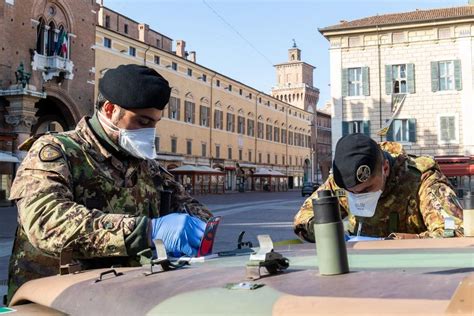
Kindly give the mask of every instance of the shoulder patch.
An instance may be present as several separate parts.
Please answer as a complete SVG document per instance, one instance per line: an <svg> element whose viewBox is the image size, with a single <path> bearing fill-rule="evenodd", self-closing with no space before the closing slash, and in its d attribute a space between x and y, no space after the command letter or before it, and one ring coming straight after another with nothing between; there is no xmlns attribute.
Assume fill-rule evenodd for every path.
<svg viewBox="0 0 474 316"><path fill-rule="evenodd" d="M434 168L437 169L437 164L435 160L429 157L421 156L413 159L415 165L414 167L423 173L429 170Z"/></svg>
<svg viewBox="0 0 474 316"><path fill-rule="evenodd" d="M39 157L42 162L52 162L57 160L63 156L61 151L52 145L51 144L47 144L41 149L39 153Z"/></svg>

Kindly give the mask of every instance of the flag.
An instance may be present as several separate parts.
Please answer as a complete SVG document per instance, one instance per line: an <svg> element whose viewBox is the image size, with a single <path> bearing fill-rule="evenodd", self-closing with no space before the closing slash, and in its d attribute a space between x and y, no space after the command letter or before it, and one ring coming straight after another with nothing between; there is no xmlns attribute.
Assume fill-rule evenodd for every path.
<svg viewBox="0 0 474 316"><path fill-rule="evenodd" d="M66 32L63 30L62 29L58 37L58 41L56 42L55 49L55 54L60 56L65 57L67 56L68 48L68 41L67 32Z"/></svg>

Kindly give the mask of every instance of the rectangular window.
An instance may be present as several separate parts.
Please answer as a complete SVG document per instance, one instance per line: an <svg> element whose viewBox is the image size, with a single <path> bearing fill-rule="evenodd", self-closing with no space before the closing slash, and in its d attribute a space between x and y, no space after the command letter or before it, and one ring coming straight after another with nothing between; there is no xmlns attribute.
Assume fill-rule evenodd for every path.
<svg viewBox="0 0 474 316"><path fill-rule="evenodd" d="M459 91L462 90L462 77L461 60L449 60L447 61L431 62L431 72L432 90L433 92L440 91L451 90L455 90Z"/></svg>
<svg viewBox="0 0 474 316"><path fill-rule="evenodd" d="M281 134L281 143L286 144L287 142L287 133L286 129L282 129Z"/></svg>
<svg viewBox="0 0 474 316"><path fill-rule="evenodd" d="M216 86L219 87L220 87L220 81L218 78L216 81Z"/></svg>
<svg viewBox="0 0 474 316"><path fill-rule="evenodd" d="M343 136L347 135L348 134L358 133L362 133L368 136L370 136L370 121L356 120L354 121L342 122L342 128Z"/></svg>
<svg viewBox="0 0 474 316"><path fill-rule="evenodd" d="M112 42L110 38L104 37L103 43L104 47L111 48L112 46Z"/></svg>
<svg viewBox="0 0 474 316"><path fill-rule="evenodd" d="M275 164L278 164L278 155L275 154Z"/></svg>
<svg viewBox="0 0 474 316"><path fill-rule="evenodd" d="M159 48L163 48L161 47L161 43L160 39L156 39L156 46Z"/></svg>
<svg viewBox="0 0 474 316"><path fill-rule="evenodd" d="M215 110L214 115L214 128L217 129L223 129L223 112L219 110Z"/></svg>
<svg viewBox="0 0 474 316"><path fill-rule="evenodd" d="M187 144L186 142L187 148L187 155L192 155L192 140L187 140Z"/></svg>
<svg viewBox="0 0 474 316"><path fill-rule="evenodd" d="M275 127L274 130L274 140L275 142L279 142L280 140L280 129L277 127Z"/></svg>
<svg viewBox="0 0 474 316"><path fill-rule="evenodd" d="M251 137L255 136L254 135L254 120L252 119L247 119L247 135Z"/></svg>
<svg viewBox="0 0 474 316"><path fill-rule="evenodd" d="M207 147L205 143L202 143L201 148L201 155L202 157L206 157L207 153L207 148L205 147Z"/></svg>
<svg viewBox="0 0 474 316"><path fill-rule="evenodd" d="M202 74L201 78L203 82L207 82L207 75L206 74Z"/></svg>
<svg viewBox="0 0 474 316"><path fill-rule="evenodd" d="M444 143L450 143L457 142L456 118L454 115L449 115L451 116L440 116L439 119L439 140Z"/></svg>
<svg viewBox="0 0 474 316"><path fill-rule="evenodd" d="M229 92L232 92L232 85L229 85L227 89L228 89Z"/></svg>
<svg viewBox="0 0 474 316"><path fill-rule="evenodd" d="M270 164L271 163L270 160L270 155L268 152L267 157L267 163Z"/></svg>
<svg viewBox="0 0 474 316"><path fill-rule="evenodd" d="M252 99L252 93L249 93L248 98L251 99Z"/></svg>
<svg viewBox="0 0 474 316"><path fill-rule="evenodd" d="M190 68L187 69L187 74L188 76L192 76L192 69Z"/></svg>
<svg viewBox="0 0 474 316"><path fill-rule="evenodd" d="M286 156L282 155L282 165L285 165L285 157Z"/></svg>
<svg viewBox="0 0 474 316"><path fill-rule="evenodd" d="M127 34L128 34L128 24L124 24L124 33Z"/></svg>
<svg viewBox="0 0 474 316"><path fill-rule="evenodd" d="M239 134L245 134L245 118L240 116L238 116L238 129L237 129Z"/></svg>
<svg viewBox="0 0 474 316"><path fill-rule="evenodd" d="M176 62L172 62L171 66L172 70L177 71L177 63Z"/></svg>
<svg viewBox="0 0 474 316"><path fill-rule="evenodd" d="M227 113L227 126L226 130L230 132L235 132L235 115L231 113Z"/></svg>
<svg viewBox="0 0 474 316"><path fill-rule="evenodd" d="M155 55L154 58L154 63L158 65L160 64L160 56Z"/></svg>
<svg viewBox="0 0 474 316"><path fill-rule="evenodd" d="M387 133L387 141L408 142L412 142L412 143L416 142L416 119L396 119L393 120L389 129Z"/></svg>
<svg viewBox="0 0 474 316"><path fill-rule="evenodd" d="M216 145L215 150L215 156L216 158L220 158L220 145Z"/></svg>
<svg viewBox="0 0 474 316"><path fill-rule="evenodd" d="M294 145L294 141L293 132L288 132L288 135L289 145Z"/></svg>
<svg viewBox="0 0 474 316"><path fill-rule="evenodd" d="M289 164L291 167L292 163L292 156L289 156Z"/></svg>
<svg viewBox="0 0 474 316"><path fill-rule="evenodd" d="M349 96L361 96L362 94L362 68L349 68L349 83L348 81L349 87Z"/></svg>
<svg viewBox="0 0 474 316"><path fill-rule="evenodd" d="M134 47L129 47L129 55L132 56L136 56L136 48Z"/></svg>
<svg viewBox="0 0 474 316"><path fill-rule="evenodd" d="M171 138L171 151L172 153L176 153L177 151L177 139L175 138Z"/></svg>
<svg viewBox="0 0 474 316"><path fill-rule="evenodd" d="M106 28L110 28L110 17L111 16L107 15L105 17L105 26Z"/></svg>
<svg viewBox="0 0 474 316"><path fill-rule="evenodd" d="M239 149L238 153L239 151L239 160L242 161L243 159L243 153L242 149Z"/></svg>
<svg viewBox="0 0 474 316"><path fill-rule="evenodd" d="M175 97L171 96L169 101L168 114L168 118L171 119L180 121L180 99Z"/></svg>
<svg viewBox="0 0 474 316"><path fill-rule="evenodd" d="M259 153L258 155L259 159L258 157L259 160L259 163L262 163L262 153Z"/></svg>
<svg viewBox="0 0 474 316"><path fill-rule="evenodd" d="M202 126L209 127L209 114L210 110L209 107L208 107L201 105L200 110L200 125Z"/></svg>
<svg viewBox="0 0 474 316"><path fill-rule="evenodd" d="M264 139L264 123L260 122L257 123L258 131L258 138L263 139Z"/></svg>
<svg viewBox="0 0 474 316"><path fill-rule="evenodd" d="M195 122L195 103L189 101L185 101L185 122L188 123L194 124Z"/></svg>
<svg viewBox="0 0 474 316"><path fill-rule="evenodd" d="M272 125L268 125L267 123L266 128L266 140L267 140L271 141L273 134L272 136L273 129Z"/></svg>
<svg viewBox="0 0 474 316"><path fill-rule="evenodd" d="M230 147L228 147L228 159L232 159L232 148Z"/></svg>
<svg viewBox="0 0 474 316"><path fill-rule="evenodd" d="M243 89L239 89L239 95L242 95L243 93Z"/></svg>
<svg viewBox="0 0 474 316"><path fill-rule="evenodd" d="M252 152L250 149L248 152L248 161L252 161Z"/></svg>

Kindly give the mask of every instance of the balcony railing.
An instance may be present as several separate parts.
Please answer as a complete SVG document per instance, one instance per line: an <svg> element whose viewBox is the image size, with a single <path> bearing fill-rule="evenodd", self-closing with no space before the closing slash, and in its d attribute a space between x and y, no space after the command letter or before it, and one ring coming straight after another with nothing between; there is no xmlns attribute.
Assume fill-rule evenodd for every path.
<svg viewBox="0 0 474 316"><path fill-rule="evenodd" d="M73 62L71 60L58 56L47 56L39 54L36 51L33 58L32 69L35 70L41 71L45 81L49 81L54 77L58 77L62 76L66 79L72 80L74 76L73 72L74 66Z"/></svg>

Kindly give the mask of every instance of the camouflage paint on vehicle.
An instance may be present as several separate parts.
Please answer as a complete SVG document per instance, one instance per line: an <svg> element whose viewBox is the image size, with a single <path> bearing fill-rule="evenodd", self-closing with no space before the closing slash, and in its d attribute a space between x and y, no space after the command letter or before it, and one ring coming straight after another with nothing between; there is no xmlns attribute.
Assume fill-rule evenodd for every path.
<svg viewBox="0 0 474 316"><path fill-rule="evenodd" d="M355 311L365 314L380 315L387 313L430 314L444 314L450 304L456 302L458 311L465 312L472 300L455 301L453 295L464 279L464 291L474 291L474 284L467 281L472 273L472 256L474 245L470 239L464 237L448 239L394 240L350 243L348 249L351 273L329 277L319 275L314 245L308 244L293 245L274 249L289 259L291 264L287 272L265 277L252 282L264 285L256 290L230 289L225 285L232 283L250 282L245 279L245 267L249 256L223 257L206 260L202 263L194 263L182 269L145 276L144 272L148 271L149 267L115 269L125 274L117 277L110 275L100 282L94 282L103 270L86 271L77 274L51 277L35 280L27 283L19 290L12 301L13 305L32 302L72 315L205 315L264 315L333 314Z"/></svg>

